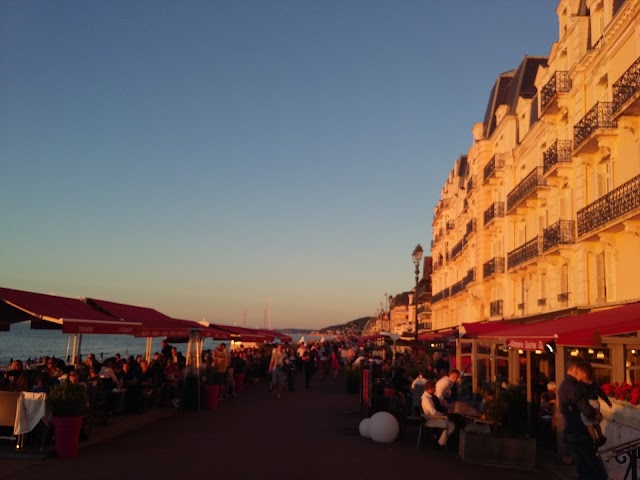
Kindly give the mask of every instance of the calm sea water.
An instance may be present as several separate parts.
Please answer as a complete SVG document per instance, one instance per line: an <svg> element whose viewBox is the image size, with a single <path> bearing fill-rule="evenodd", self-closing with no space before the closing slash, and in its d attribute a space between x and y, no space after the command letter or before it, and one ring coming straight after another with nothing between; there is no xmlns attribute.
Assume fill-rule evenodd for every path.
<svg viewBox="0 0 640 480"><path fill-rule="evenodd" d="M25 360L29 358L37 358L44 355L65 359L67 354L67 346L71 350L73 346L73 337L59 331L39 330L31 330L29 321L12 325L10 332L0 332L0 365L6 365L11 358ZM90 353L94 353L98 359L102 355L107 358L119 352L122 356L145 354L146 339L125 335L83 335L81 353L83 357ZM163 338L154 338L152 351L160 351L160 343ZM215 344L211 339L205 339L204 349L214 348ZM304 335L305 341L318 341L321 336ZM187 344L176 344L177 349L185 353ZM299 342L301 334L292 335L294 342Z"/></svg>

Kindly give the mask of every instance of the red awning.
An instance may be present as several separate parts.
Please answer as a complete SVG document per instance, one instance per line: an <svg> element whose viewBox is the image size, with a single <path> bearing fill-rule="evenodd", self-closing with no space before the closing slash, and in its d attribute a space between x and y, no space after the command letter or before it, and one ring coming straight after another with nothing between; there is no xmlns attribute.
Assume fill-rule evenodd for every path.
<svg viewBox="0 0 640 480"><path fill-rule="evenodd" d="M63 333L74 334L78 333L101 334L132 334L135 327L139 326L138 323L119 320L95 309L78 299L69 298L4 288L0 288L0 314L3 322L14 323L27 320L44 320L61 326Z"/></svg>
<svg viewBox="0 0 640 480"><path fill-rule="evenodd" d="M244 342L251 342L260 343L273 341L275 335L262 333L253 329L242 327L214 324L210 324L208 326L221 330L230 334L233 340Z"/></svg>
<svg viewBox="0 0 640 480"><path fill-rule="evenodd" d="M90 298L84 299L88 304L101 311L109 314L117 318L129 321L139 322L139 327L132 333L137 337L188 337L191 330L205 330L204 327L196 322L185 320L179 320L168 316L156 310L151 308L118 303Z"/></svg>
<svg viewBox="0 0 640 480"><path fill-rule="evenodd" d="M256 329L257 332L268 335L275 337L273 338L277 338L283 343L288 343L292 342L292 337L283 333L273 330L260 329Z"/></svg>
<svg viewBox="0 0 640 480"><path fill-rule="evenodd" d="M458 333L458 328L450 328L443 330L423 333L418 335L418 341L427 341L431 342L440 343L446 342L453 337L457 337Z"/></svg>
<svg viewBox="0 0 640 480"><path fill-rule="evenodd" d="M386 339L388 337L382 334L375 334L371 335L358 337L358 345L362 345L368 342L375 341L382 339Z"/></svg>
<svg viewBox="0 0 640 480"><path fill-rule="evenodd" d="M599 311L525 324L499 324L503 322L479 324L463 324L467 335L473 338L502 339L510 346L527 350L542 349L547 342L554 341L559 345L574 346L597 346L601 344L601 337L631 333L640 330L640 303L634 303Z"/></svg>

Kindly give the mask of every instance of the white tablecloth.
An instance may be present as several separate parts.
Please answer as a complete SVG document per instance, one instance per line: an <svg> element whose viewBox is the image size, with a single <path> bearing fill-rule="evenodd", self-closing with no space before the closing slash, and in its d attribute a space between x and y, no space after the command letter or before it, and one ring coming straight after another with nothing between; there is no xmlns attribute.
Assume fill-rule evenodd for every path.
<svg viewBox="0 0 640 480"><path fill-rule="evenodd" d="M21 392L17 405L16 419L14 426L14 435L20 435L30 432L46 414L45 399L46 401L46 393Z"/></svg>

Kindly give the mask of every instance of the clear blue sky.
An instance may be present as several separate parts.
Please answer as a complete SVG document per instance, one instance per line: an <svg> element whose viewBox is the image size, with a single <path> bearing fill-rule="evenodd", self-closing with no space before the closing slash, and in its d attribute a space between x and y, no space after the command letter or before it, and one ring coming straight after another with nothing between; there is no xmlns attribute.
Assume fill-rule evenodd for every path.
<svg viewBox="0 0 640 480"><path fill-rule="evenodd" d="M429 249L434 204L455 159L470 148L472 124L482 120L490 89L498 74L517 67L524 55L547 55L557 36L556 0L435 2L426 0L66 1L0 0L0 286L74 297L87 296L152 307L174 317L242 325L245 308L248 327L262 326L267 298L272 297L272 327L319 328L375 313L385 293L405 292L414 285L411 252L418 242Z"/></svg>

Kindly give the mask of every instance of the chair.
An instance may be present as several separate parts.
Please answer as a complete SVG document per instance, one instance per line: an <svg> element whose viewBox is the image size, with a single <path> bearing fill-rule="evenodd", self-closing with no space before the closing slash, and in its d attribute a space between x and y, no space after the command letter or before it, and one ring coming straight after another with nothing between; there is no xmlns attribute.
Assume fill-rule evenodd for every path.
<svg viewBox="0 0 640 480"><path fill-rule="evenodd" d="M445 445L444 443L445 452L447 452L447 446L449 438L448 435L449 435L447 423L448 423L448 415L435 415L427 416L423 414L421 415L422 421L420 424L416 448L420 447L423 429L426 428L431 430L435 430L439 433L444 430L445 434ZM441 427L439 426L428 425L430 420L444 420L445 426Z"/></svg>
<svg viewBox="0 0 640 480"><path fill-rule="evenodd" d="M17 405L20 392L16 392L0 391L0 427L10 427L11 434L7 435L0 435L0 439L15 441L17 440L17 436L13 434L13 430L16 419Z"/></svg>

